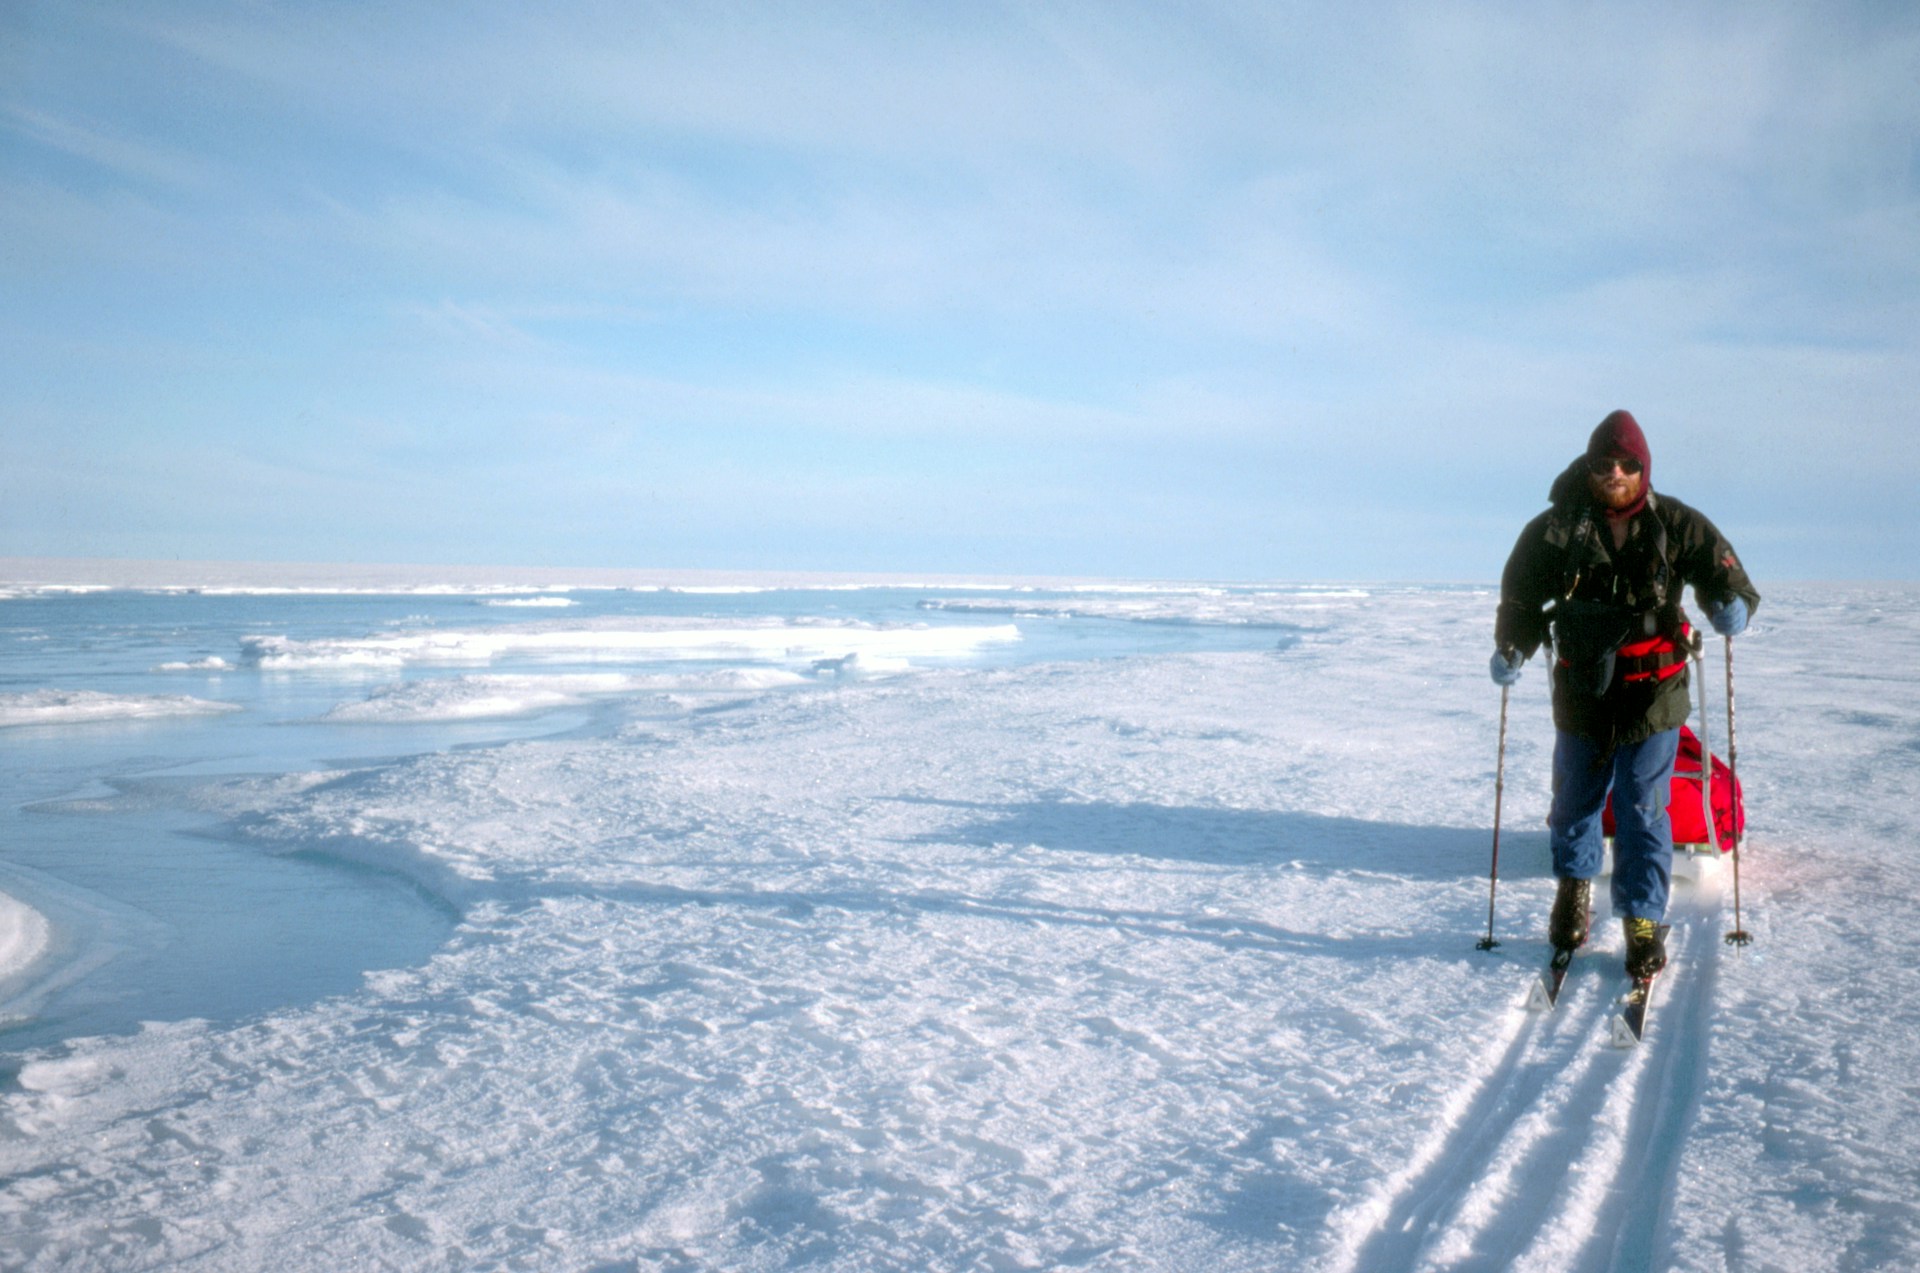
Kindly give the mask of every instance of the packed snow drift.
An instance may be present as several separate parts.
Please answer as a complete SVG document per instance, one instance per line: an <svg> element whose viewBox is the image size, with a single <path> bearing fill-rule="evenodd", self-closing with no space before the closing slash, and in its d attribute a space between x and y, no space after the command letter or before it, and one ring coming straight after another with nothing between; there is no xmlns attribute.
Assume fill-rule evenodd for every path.
<svg viewBox="0 0 1920 1273"><path fill-rule="evenodd" d="M1547 688L1537 659L1511 697L1496 951L1484 952L1499 694L1484 676L1494 599L1490 588L739 589L717 594L574 591L565 619L473 610L475 592L252 596L19 589L0 605L0 648L12 710L184 696L219 713L42 714L0 731L9 836L0 861L0 1010L13 1015L0 1116L0 1263L27 1269L479 1268L1798 1269L1920 1265L1919 976L1906 956L1920 874L1898 837L1920 800L1920 593L1904 588L1774 588L1738 649L1738 759L1750 816L1739 898L1752 947L1731 948L1731 873L1676 897L1672 965L1645 1044L1609 1047L1621 941L1604 908L1554 1013L1526 1012L1527 987L1546 955ZM420 935L315 989L277 989L363 903ZM197 1006L180 1013L114 969L222 940ZM337 876L327 914L305 918L279 871ZM230 897L290 895L286 920L245 930ZM216 990L259 977L279 1000L228 1005ZM164 905L128 882L138 870L174 877ZM1709 648L1710 710L1723 711L1721 649Z"/></svg>

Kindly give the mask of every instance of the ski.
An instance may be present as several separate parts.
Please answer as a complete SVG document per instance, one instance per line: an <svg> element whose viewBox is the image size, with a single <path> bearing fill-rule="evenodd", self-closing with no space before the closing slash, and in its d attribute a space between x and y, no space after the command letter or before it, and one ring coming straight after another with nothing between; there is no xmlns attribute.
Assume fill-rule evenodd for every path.
<svg viewBox="0 0 1920 1273"><path fill-rule="evenodd" d="M1528 997L1527 1008L1536 1011L1550 1011L1555 1005L1573 959L1574 949L1556 949L1547 967L1537 979Z"/></svg>
<svg viewBox="0 0 1920 1273"><path fill-rule="evenodd" d="M1621 1008L1611 1022L1611 1041L1614 1047L1631 1048L1643 1040L1653 998L1653 991L1660 972L1646 976L1634 978L1632 986L1622 1001ZM1663 942L1670 928L1663 925L1659 930Z"/></svg>
<svg viewBox="0 0 1920 1273"><path fill-rule="evenodd" d="M1653 986L1657 978L1657 976L1635 979L1632 988L1624 998L1619 1012L1613 1017L1611 1025L1611 1044L1618 1048L1629 1048L1637 1045L1644 1036L1648 1014L1651 1006Z"/></svg>

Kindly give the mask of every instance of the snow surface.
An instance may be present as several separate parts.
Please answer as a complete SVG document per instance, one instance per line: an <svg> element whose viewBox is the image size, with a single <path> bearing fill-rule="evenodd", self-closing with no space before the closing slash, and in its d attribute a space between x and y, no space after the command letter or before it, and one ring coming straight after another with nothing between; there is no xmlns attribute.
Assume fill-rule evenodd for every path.
<svg viewBox="0 0 1920 1273"><path fill-rule="evenodd" d="M599 698L643 692L714 693L752 691L805 683L809 677L775 668L719 668L684 675L633 673L582 673L473 675L447 679L397 682L377 688L364 700L339 704L324 715L327 720L393 723L476 719L529 714L588 703Z"/></svg>
<svg viewBox="0 0 1920 1273"><path fill-rule="evenodd" d="M114 694L88 690L39 689L30 691L0 692L0 728L11 726L72 724L112 720L152 719L167 717L216 714L237 710L233 704L180 695Z"/></svg>
<svg viewBox="0 0 1920 1273"><path fill-rule="evenodd" d="M1016 625L984 627L882 627L849 621L804 624L771 620L756 624L614 620L588 626L532 624L470 630L432 630L379 636L298 640L282 636L249 636L243 641L246 664L272 670L400 666L410 663L483 664L513 656L575 660L651 658L807 663L850 656L893 660L966 657L988 646L1020 640Z"/></svg>
<svg viewBox="0 0 1920 1273"><path fill-rule="evenodd" d="M170 661L155 665L153 669L156 672L217 672L235 670L236 665L220 656L209 656L204 658L188 661L182 660Z"/></svg>
<svg viewBox="0 0 1920 1273"><path fill-rule="evenodd" d="M49 930L46 918L34 909L0 893L0 1003L8 998L4 988L9 981L20 976L42 956L49 944Z"/></svg>
<svg viewBox="0 0 1920 1273"><path fill-rule="evenodd" d="M1551 1016L1520 1006L1544 948L1547 715L1541 669L1531 666L1510 704L1497 951L1482 953L1499 699L1483 672L1494 598L1489 590L1354 589L1261 602L1300 637L1271 650L926 669L873 681L807 676L698 707L665 711L649 686L599 728L289 777L225 774L166 788L259 852L331 855L406 873L459 911L452 937L423 965L372 972L356 991L226 1024L178 1020L32 1052L0 1099L0 1254L22 1269L490 1268L647 1269L1876 1269L1920 1266L1920 976L1909 958L1920 866L1898 850L1920 796L1920 596L1911 589L1772 589L1738 658L1739 762L1753 817L1740 898L1751 948L1725 945L1731 898L1707 887L1676 899L1673 967L1643 1047L1607 1046L1620 940L1606 922ZM338 710L427 715L472 701L618 692L614 683L468 678L406 682ZM255 649L323 663L378 649L403 666L441 650L312 638ZM500 647L463 635L460 657L491 658Z"/></svg>
<svg viewBox="0 0 1920 1273"><path fill-rule="evenodd" d="M1368 597L1366 590L1291 589L1284 591L1201 589L1180 593L1169 589L1142 589L1099 596L1074 595L1065 600L1030 597L932 598L922 604L929 611L1118 619L1142 622L1287 627L1318 614L1352 610L1351 602Z"/></svg>

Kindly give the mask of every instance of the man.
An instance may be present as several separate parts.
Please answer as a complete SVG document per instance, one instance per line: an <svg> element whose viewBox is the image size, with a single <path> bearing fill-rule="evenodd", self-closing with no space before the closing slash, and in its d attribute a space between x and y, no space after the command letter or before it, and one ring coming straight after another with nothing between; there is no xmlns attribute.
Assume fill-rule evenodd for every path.
<svg viewBox="0 0 1920 1273"><path fill-rule="evenodd" d="M1550 834L1558 890L1550 918L1550 940L1557 950L1570 951L1587 941L1592 880L1603 864L1602 813L1611 787L1616 827L1611 901L1626 930L1626 969L1635 978L1650 976L1666 963L1658 926L1667 906L1673 849L1667 807L1680 727L1690 711L1688 657L1699 641L1680 605L1683 586L1690 585L1715 631L1729 638L1742 632L1760 599L1728 542L1702 513L1652 489L1650 448L1632 414L1614 410L1592 433L1585 453L1553 482L1549 509L1525 526L1503 572L1490 674L1503 687L1518 681L1524 661L1551 638L1553 711L1556 728Z"/></svg>

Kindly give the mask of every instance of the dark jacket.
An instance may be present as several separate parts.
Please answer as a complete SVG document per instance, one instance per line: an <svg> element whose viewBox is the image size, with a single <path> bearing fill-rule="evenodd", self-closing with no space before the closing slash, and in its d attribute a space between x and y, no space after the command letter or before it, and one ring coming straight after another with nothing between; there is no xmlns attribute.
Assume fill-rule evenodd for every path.
<svg viewBox="0 0 1920 1273"><path fill-rule="evenodd" d="M1715 608L1738 596L1753 610L1761 601L1729 543L1705 516L1675 498L1650 492L1646 506L1632 518L1624 547L1614 550L1604 514L1591 499L1583 458L1560 475L1550 490L1551 507L1525 526L1504 569L1496 621L1496 645L1530 656L1549 639L1553 645L1553 707L1556 726L1609 747L1637 742L1685 722L1690 704L1686 654L1692 631L1680 601L1683 587L1690 585L1702 607Z"/></svg>

